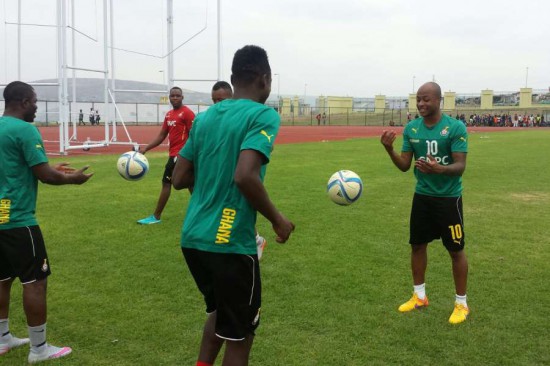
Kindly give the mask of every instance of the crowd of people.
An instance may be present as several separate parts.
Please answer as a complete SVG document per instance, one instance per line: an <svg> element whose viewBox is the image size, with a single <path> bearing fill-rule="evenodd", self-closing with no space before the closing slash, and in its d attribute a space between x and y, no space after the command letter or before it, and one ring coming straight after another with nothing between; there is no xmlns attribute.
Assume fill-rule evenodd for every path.
<svg viewBox="0 0 550 366"><path fill-rule="evenodd" d="M516 114L518 113L511 114L507 113L499 114L492 114L488 113L486 114L472 114L467 118L465 114L457 114L455 118L461 121L468 126L478 126L501 127L544 127L549 125L543 114Z"/></svg>

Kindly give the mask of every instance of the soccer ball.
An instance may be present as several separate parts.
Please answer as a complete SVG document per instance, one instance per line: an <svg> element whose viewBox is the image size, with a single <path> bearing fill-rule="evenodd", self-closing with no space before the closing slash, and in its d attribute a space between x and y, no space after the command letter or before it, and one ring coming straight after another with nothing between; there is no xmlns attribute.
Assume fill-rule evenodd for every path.
<svg viewBox="0 0 550 366"><path fill-rule="evenodd" d="M348 170L340 170L332 175L329 179L327 187L328 197L335 203L341 205L349 205L358 200L361 196L363 188L363 184L361 179L355 172Z"/></svg>
<svg viewBox="0 0 550 366"><path fill-rule="evenodd" d="M136 181L141 179L145 176L149 169L149 164L147 158L142 154L138 152L130 151L125 153L120 156L117 162L117 168L119 173L124 179L132 181Z"/></svg>

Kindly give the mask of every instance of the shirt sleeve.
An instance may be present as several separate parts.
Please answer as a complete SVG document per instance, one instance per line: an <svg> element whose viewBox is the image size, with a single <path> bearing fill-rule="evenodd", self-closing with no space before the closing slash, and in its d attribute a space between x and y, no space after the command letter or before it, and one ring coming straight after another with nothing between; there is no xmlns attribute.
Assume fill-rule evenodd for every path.
<svg viewBox="0 0 550 366"><path fill-rule="evenodd" d="M244 140L241 145L241 151L248 149L255 150L261 153L265 158L265 165L269 162L274 143L280 127L280 118L277 112L273 108L266 107L266 109L260 113L250 125Z"/></svg>
<svg viewBox="0 0 550 366"><path fill-rule="evenodd" d="M182 148L179 153L180 156L190 161L194 161L194 137L196 129L197 128L192 128L189 132L189 136L185 144ZM197 118L195 118L194 124L198 123L197 122Z"/></svg>
<svg viewBox="0 0 550 366"><path fill-rule="evenodd" d="M28 130L25 138L21 139L21 142L24 158L30 168L31 167L43 163L47 163L48 161L41 136L39 132L35 126L28 124Z"/></svg>
<svg viewBox="0 0 550 366"><path fill-rule="evenodd" d="M467 153L468 147L468 141L467 130L464 124L460 123L456 126L458 126L452 136L451 143L451 152L462 152Z"/></svg>
<svg viewBox="0 0 550 366"><path fill-rule="evenodd" d="M407 127L405 127L403 131L403 139L402 152L413 152L413 149L410 143L409 138L409 128Z"/></svg>

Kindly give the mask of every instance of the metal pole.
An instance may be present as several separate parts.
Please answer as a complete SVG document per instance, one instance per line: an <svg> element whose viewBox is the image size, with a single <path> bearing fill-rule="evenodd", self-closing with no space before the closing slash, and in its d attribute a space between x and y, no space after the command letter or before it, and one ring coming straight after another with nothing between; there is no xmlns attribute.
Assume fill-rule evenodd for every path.
<svg viewBox="0 0 550 366"><path fill-rule="evenodd" d="M71 16L72 34L71 32L72 40L72 65L76 65L75 36L75 29L76 25L75 16L75 7L74 0L71 0ZM74 68L72 71L72 102L76 108L76 92L76 71ZM70 139L77 139L77 133L76 120L72 120L73 122L73 134Z"/></svg>
<svg viewBox="0 0 550 366"><path fill-rule="evenodd" d="M68 94L67 55L67 0L62 0L62 13L61 11L62 26L61 32L62 32L62 77L62 112L62 116L61 120L64 127L65 144L65 148L69 146L69 121Z"/></svg>
<svg viewBox="0 0 550 366"><path fill-rule="evenodd" d="M115 81L116 83L115 70L115 56L114 25L114 19L113 0L110 0L110 23L111 55L111 96L113 105L116 105L116 88ZM116 142L117 141L116 120L116 113L112 118L112 140ZM111 120L110 108L109 107L106 123Z"/></svg>
<svg viewBox="0 0 550 366"><path fill-rule="evenodd" d="M220 0L218 0L217 3L217 28L218 36L217 34L218 39L217 50L217 64L218 68L217 75L217 81L221 80L221 11Z"/></svg>
<svg viewBox="0 0 550 366"><path fill-rule="evenodd" d="M173 85L174 74L173 63L173 0L167 0L167 49L168 55L167 60L168 82L167 84L168 88L167 93Z"/></svg>
<svg viewBox="0 0 550 366"><path fill-rule="evenodd" d="M108 7L107 0L103 0L103 21L104 41L103 39L104 47L104 70L106 71L104 75L104 112L103 110L105 121L105 142L108 146L110 140L109 137L109 98L108 92L109 84L109 72L108 74L109 64L108 41L109 41L108 26Z"/></svg>
<svg viewBox="0 0 550 366"><path fill-rule="evenodd" d="M21 14L21 0L18 0L18 25L17 32L18 36L17 37L18 41L17 54L17 80L21 80L21 21L22 23Z"/></svg>
<svg viewBox="0 0 550 366"><path fill-rule="evenodd" d="M62 122L62 111L63 89L63 45L64 47L62 36L63 31L62 22L63 0L57 0L56 6L57 14L57 42L58 64L58 114L59 136L59 151L62 156L65 152L64 135L64 127Z"/></svg>

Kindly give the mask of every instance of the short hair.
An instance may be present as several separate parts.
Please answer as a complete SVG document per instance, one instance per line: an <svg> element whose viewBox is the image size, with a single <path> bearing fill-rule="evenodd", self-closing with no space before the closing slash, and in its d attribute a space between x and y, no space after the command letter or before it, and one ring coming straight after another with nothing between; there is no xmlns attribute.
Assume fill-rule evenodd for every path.
<svg viewBox="0 0 550 366"><path fill-rule="evenodd" d="M271 70L266 51L261 47L253 45L248 45L236 51L234 56L231 70L232 72L232 80L233 84L238 83L249 84L253 82L256 77L266 74L270 74Z"/></svg>
<svg viewBox="0 0 550 366"><path fill-rule="evenodd" d="M172 86L174 87L170 88L170 92L175 89L179 90L183 96L183 91L180 87L176 86Z"/></svg>
<svg viewBox="0 0 550 366"><path fill-rule="evenodd" d="M30 85L26 83L19 81L15 81L8 84L5 88L3 92L3 97L6 103L19 102L25 99L29 99L33 97L34 93L34 88Z"/></svg>
<svg viewBox="0 0 550 366"><path fill-rule="evenodd" d="M228 82L224 81L219 81L215 83L212 88L212 91L217 91L215 90L223 89L228 91L232 93L232 88L230 84Z"/></svg>

